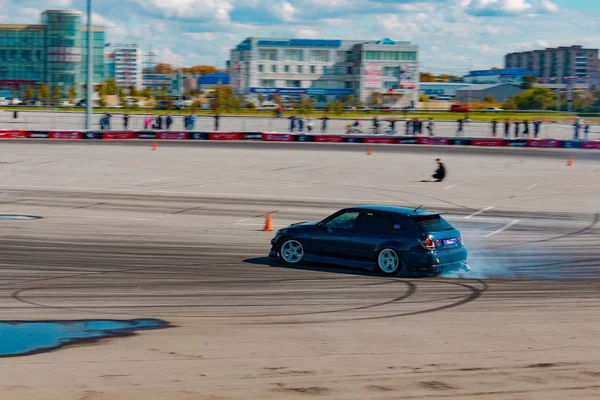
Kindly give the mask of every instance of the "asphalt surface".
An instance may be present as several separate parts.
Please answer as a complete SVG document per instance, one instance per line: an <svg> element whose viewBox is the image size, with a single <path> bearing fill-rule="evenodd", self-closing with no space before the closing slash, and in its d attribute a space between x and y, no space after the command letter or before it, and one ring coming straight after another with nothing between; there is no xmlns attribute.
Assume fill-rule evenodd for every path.
<svg viewBox="0 0 600 400"><path fill-rule="evenodd" d="M13 116L13 112L8 110L0 111L0 128L5 129L50 130L80 130L85 128L85 113L78 112L19 111L17 120ZM216 129L213 117L199 115L196 120L195 131L225 131L288 132L291 124L287 118L259 117L221 117L218 129ZM472 122L466 124L462 133L457 133L457 121L435 121L434 132L435 136L448 136L483 137L492 136L492 127L490 122ZM541 128L540 138L569 139L573 137L574 132L573 126L569 124L544 123ZM352 119L331 119L328 124L327 133L344 133L348 124L355 121ZM148 115L137 115L131 112L128 129L142 130L144 126L144 119ZM111 122L111 130L124 130L122 114L114 112ZM184 125L183 115L173 115L174 122L169 130L184 130ZM600 138L600 125L596 124L590 127L589 138ZM368 118L361 121L361 131L366 134L371 133L371 122ZM94 114L93 121L93 129L100 129L100 119L103 114ZM404 134L406 129L404 121L398 121L396 128L397 134ZM321 132L321 120L313 120L313 132ZM503 124L499 124L497 128L497 136L504 136ZM389 124L385 121L382 125L382 131L389 129ZM510 128L510 137L514 137L514 127ZM422 134L428 135L428 131L424 125ZM582 128L579 137L584 139L584 133ZM533 127L530 123L530 135L533 135ZM503 120L502 114L498 114L498 121ZM464 117L463 113L457 115L456 119ZM307 121L303 130L307 132ZM401 120L401 115L394 118Z"/></svg>
<svg viewBox="0 0 600 400"><path fill-rule="evenodd" d="M0 305L4 320L161 318L175 327L27 357L0 359L2 399L239 399L262 398L386 399L465 398L492 399L591 399L599 396L599 350L600 187L594 184L600 165L596 159L575 159L573 167L566 167L563 153L549 152L547 157L511 156L495 153L444 153L449 175L443 183L420 182L430 176L440 149L430 147L428 153L374 151L370 157L362 149L311 151L304 147L172 146L125 146L0 142L0 214L38 215L44 218L31 221L0 221ZM273 212L275 230L292 222L320 219L343 206L368 203L412 205L440 211L463 232L473 271L464 277L448 276L432 279L395 279L355 270L311 264L291 268L266 258L272 233L262 231L265 212Z"/></svg>

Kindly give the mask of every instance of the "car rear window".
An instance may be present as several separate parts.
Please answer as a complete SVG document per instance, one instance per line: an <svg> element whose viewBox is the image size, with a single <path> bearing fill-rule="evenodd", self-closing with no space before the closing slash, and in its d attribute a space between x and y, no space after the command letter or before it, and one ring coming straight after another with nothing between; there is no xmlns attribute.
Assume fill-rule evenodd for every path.
<svg viewBox="0 0 600 400"><path fill-rule="evenodd" d="M416 216L412 217L413 220L419 228L424 232L428 233L445 231L455 229L452 225L442 217L439 215L430 215L426 216Z"/></svg>

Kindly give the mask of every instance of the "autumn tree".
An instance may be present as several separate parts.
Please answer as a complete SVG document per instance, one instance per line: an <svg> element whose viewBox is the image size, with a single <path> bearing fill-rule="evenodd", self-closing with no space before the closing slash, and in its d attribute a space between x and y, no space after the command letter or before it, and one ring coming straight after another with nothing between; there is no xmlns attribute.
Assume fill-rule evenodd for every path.
<svg viewBox="0 0 600 400"><path fill-rule="evenodd" d="M44 101L48 101L50 97L50 95L49 88L47 84L43 83L44 84L41 84L39 91L39 100Z"/></svg>
<svg viewBox="0 0 600 400"><path fill-rule="evenodd" d="M68 91L68 98L71 103L74 101L77 96L77 91L75 85L71 85Z"/></svg>
<svg viewBox="0 0 600 400"><path fill-rule="evenodd" d="M183 72L192 73L194 73L200 75L204 75L216 73L219 71L216 67L208 65L197 65L199 66L195 66L188 68L183 68Z"/></svg>
<svg viewBox="0 0 600 400"><path fill-rule="evenodd" d="M420 74L420 82L435 82L435 78L434 75L428 72L423 72L421 73Z"/></svg>
<svg viewBox="0 0 600 400"><path fill-rule="evenodd" d="M108 95L113 95L117 94L117 88L115 80L113 78L109 78L106 82L105 89L105 94Z"/></svg>
<svg viewBox="0 0 600 400"><path fill-rule="evenodd" d="M35 92L33 88L34 87L28 86L24 94L25 101L26 100L32 100L35 96Z"/></svg>
<svg viewBox="0 0 600 400"><path fill-rule="evenodd" d="M155 65L154 72L157 74L170 74L176 72L170 64L163 63L159 63Z"/></svg>

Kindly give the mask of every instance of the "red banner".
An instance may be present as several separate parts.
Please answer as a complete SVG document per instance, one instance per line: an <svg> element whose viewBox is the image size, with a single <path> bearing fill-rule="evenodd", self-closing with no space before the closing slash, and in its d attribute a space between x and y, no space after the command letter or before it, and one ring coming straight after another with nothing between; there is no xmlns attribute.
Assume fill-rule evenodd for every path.
<svg viewBox="0 0 600 400"><path fill-rule="evenodd" d="M529 139L531 140L527 140L526 145L529 147L552 147L550 148L559 147L560 145L560 141L556 140L548 139Z"/></svg>
<svg viewBox="0 0 600 400"><path fill-rule="evenodd" d="M582 142L581 144L581 148L590 149L600 149L600 141L596 141L598 142Z"/></svg>
<svg viewBox="0 0 600 400"><path fill-rule="evenodd" d="M158 139L173 140L184 140L188 139L188 135L189 136L187 132L160 132L156 134L156 138Z"/></svg>
<svg viewBox="0 0 600 400"><path fill-rule="evenodd" d="M364 137L363 139L363 143L384 144L394 144L398 142L397 139L393 138L379 137Z"/></svg>
<svg viewBox="0 0 600 400"><path fill-rule="evenodd" d="M272 133L263 133L262 136L262 140L265 141L293 141L294 139L294 135L292 134Z"/></svg>
<svg viewBox="0 0 600 400"><path fill-rule="evenodd" d="M471 140L471 145L476 146L504 146L505 142L501 139L493 139L491 140Z"/></svg>
<svg viewBox="0 0 600 400"><path fill-rule="evenodd" d="M122 140L135 139L137 138L137 134L133 132L103 132L102 137L105 140Z"/></svg>
<svg viewBox="0 0 600 400"><path fill-rule="evenodd" d="M340 136L336 136L324 135L322 136L314 136L313 138L315 142L334 142L336 143L344 141L342 140L344 139Z"/></svg>
<svg viewBox="0 0 600 400"><path fill-rule="evenodd" d="M23 131L0 131L0 138L24 138L25 136L25 132Z"/></svg>
<svg viewBox="0 0 600 400"><path fill-rule="evenodd" d="M208 135L208 139L211 140L240 140L241 136L239 132L210 132Z"/></svg>
<svg viewBox="0 0 600 400"><path fill-rule="evenodd" d="M78 132L50 132L48 137L51 139L82 139L82 133Z"/></svg>
<svg viewBox="0 0 600 400"><path fill-rule="evenodd" d="M449 140L445 138L433 138L423 137L419 137L417 138L417 142L418 144L437 145L446 145L450 144Z"/></svg>

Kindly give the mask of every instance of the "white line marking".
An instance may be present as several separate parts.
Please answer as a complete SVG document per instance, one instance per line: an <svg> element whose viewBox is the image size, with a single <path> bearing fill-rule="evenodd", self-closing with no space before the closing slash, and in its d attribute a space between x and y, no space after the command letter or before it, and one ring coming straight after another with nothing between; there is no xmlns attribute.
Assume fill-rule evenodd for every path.
<svg viewBox="0 0 600 400"><path fill-rule="evenodd" d="M245 218L240 220L239 220L235 222L233 222L237 224L242 223L248 221L253 218Z"/></svg>
<svg viewBox="0 0 600 400"><path fill-rule="evenodd" d="M264 226L264 224L256 223L238 223L235 225L250 226ZM272 224L273 227L286 227L290 225L282 225Z"/></svg>
<svg viewBox="0 0 600 400"><path fill-rule="evenodd" d="M457 186L455 185L451 185L444 188L446 190L451 189Z"/></svg>
<svg viewBox="0 0 600 400"><path fill-rule="evenodd" d="M530 190L536 187L537 185L538 184L533 184L524 189L526 190Z"/></svg>
<svg viewBox="0 0 600 400"><path fill-rule="evenodd" d="M471 219L471 218L481 214L485 212L494 208L496 207L492 206L489 206L472 214L465 217L463 218L467 219Z"/></svg>
<svg viewBox="0 0 600 400"><path fill-rule="evenodd" d="M499 229L484 236L485 237L487 238L492 236L498 233L500 233L516 224L520 222L520 220L514 220L511 222Z"/></svg>

